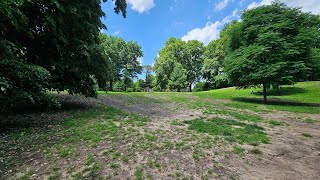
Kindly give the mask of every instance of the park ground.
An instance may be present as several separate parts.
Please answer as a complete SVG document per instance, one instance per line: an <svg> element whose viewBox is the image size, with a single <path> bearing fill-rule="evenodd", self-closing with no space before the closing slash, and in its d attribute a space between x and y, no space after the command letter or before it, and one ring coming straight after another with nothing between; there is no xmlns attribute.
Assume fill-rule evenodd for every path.
<svg viewBox="0 0 320 180"><path fill-rule="evenodd" d="M97 99L85 98L81 96L74 96L63 94L59 95L62 105L61 111L51 112L27 112L0 116L0 179L291 179L319 179L320 172L320 82L302 82L291 86L283 86L279 92L270 91L268 104L261 103L260 89L236 90L234 87L204 92L158 93L107 93L101 92ZM254 90L254 94L249 93Z"/></svg>

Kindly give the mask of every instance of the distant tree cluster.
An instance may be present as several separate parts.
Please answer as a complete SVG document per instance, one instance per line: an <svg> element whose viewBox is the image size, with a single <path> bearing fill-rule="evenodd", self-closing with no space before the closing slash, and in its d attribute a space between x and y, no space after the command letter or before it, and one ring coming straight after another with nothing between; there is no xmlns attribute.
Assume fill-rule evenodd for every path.
<svg viewBox="0 0 320 180"><path fill-rule="evenodd" d="M287 7L285 4L276 1L269 5L263 6L241 12L241 21L234 21L224 27L220 34L220 38L211 42L206 46L195 40L186 42L175 38L170 38L165 45L160 51L155 63L156 81L156 88L161 91L168 90L174 90L179 91L187 87L191 90L191 86L202 80L200 83L195 85L195 90L205 90L233 85L243 88L262 85L263 89L264 101L267 102L267 89L271 87L277 88L281 85L292 84L297 81L314 80L320 80L320 50L319 46L320 34L320 16L303 12L298 8Z"/></svg>
<svg viewBox="0 0 320 180"><path fill-rule="evenodd" d="M123 39L119 37L112 36L108 36L105 34L101 33L99 37L102 46L104 50L106 56L109 61L109 65L110 69L108 73L109 77L108 78L109 82L103 80L99 82L99 86L101 90L106 90L107 86L109 91L133 91L133 79L138 77L136 76L142 73L142 67L138 59L144 56L140 46L135 42L131 41L127 42Z"/></svg>

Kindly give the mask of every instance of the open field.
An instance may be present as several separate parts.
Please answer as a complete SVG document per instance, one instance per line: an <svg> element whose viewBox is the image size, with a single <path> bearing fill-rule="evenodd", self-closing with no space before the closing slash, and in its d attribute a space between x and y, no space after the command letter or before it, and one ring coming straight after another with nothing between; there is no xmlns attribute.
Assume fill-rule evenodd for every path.
<svg viewBox="0 0 320 180"><path fill-rule="evenodd" d="M59 95L62 103L62 111L46 113L31 113L1 116L0 121L0 179L291 179L318 179L320 175L320 82L305 82L281 88L279 93L272 90L269 97L270 103L266 105L261 103L261 89L238 90L230 88L202 92L186 93L101 93L97 99L87 99L81 96ZM255 94L249 94L253 90Z"/></svg>

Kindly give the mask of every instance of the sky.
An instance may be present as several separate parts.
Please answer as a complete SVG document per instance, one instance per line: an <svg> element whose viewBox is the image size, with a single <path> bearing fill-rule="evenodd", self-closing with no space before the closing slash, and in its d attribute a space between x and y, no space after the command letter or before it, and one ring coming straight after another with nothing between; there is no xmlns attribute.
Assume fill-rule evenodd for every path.
<svg viewBox="0 0 320 180"><path fill-rule="evenodd" d="M165 41L171 37L180 38L185 41L192 40L198 40L202 42L206 45L211 41L219 38L219 33L225 24L235 20L239 20L241 11L257 7L263 5L269 5L273 0L127 0L127 17L123 19L122 15L115 14L113 10L114 6L111 0L102 4L102 8L107 17L102 19L103 23L107 26L107 30L102 30L103 33L123 38L127 41L135 41L141 46L145 56L139 59L142 65L153 65L154 61L157 56L158 52L164 45ZM314 14L320 14L320 0L279 0L289 6L294 7L301 7L303 12L310 12Z"/></svg>

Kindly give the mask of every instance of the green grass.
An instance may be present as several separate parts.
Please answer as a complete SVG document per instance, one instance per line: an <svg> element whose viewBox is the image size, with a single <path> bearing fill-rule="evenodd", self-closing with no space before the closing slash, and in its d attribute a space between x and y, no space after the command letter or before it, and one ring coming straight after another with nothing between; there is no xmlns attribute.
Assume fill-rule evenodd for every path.
<svg viewBox="0 0 320 180"><path fill-rule="evenodd" d="M269 90L269 94L268 98L274 98L290 100L299 102L310 103L320 103L320 99L314 97L320 97L320 81L314 81L310 82L299 82L293 85L287 85L281 86L281 89L279 91L279 95L276 91L272 90ZM250 97L255 98L262 97L262 94L250 94L251 91L258 92L262 92L262 88L237 89L234 87L229 87L231 88L226 88L208 91L198 92L194 92L193 94L200 97L213 98L228 99L246 97Z"/></svg>
<svg viewBox="0 0 320 180"><path fill-rule="evenodd" d="M307 119L305 120L304 121L304 122L312 124L319 123L320 123L320 120Z"/></svg>
<svg viewBox="0 0 320 180"><path fill-rule="evenodd" d="M310 138L314 136L308 133L302 133L303 136L306 137Z"/></svg>
<svg viewBox="0 0 320 180"><path fill-rule="evenodd" d="M244 154L244 150L245 151L241 146L234 146L233 148L233 152L237 154Z"/></svg>
<svg viewBox="0 0 320 180"><path fill-rule="evenodd" d="M262 98L262 95L256 92L261 92L261 88L240 89L240 90L233 87L215 90L201 92L197 92L191 93L194 95L202 99L210 99L214 100L221 99L226 99L233 100L226 105L232 107L246 109L250 109L258 112L262 105L267 109L272 110L280 110L293 112L312 113L320 113L319 105L318 106L312 105L315 103L320 104L320 81L315 81L311 82L299 82L293 85L288 85L284 86L280 89L279 94L273 90L269 90L268 100L277 99L282 100L282 103L275 103L263 104L262 101L256 101L257 98ZM286 104L283 100L291 101L294 103ZM249 94L253 90L256 94Z"/></svg>
<svg viewBox="0 0 320 180"><path fill-rule="evenodd" d="M141 168L137 168L134 173L135 177L136 180L143 180L143 170Z"/></svg>
<svg viewBox="0 0 320 180"><path fill-rule="evenodd" d="M249 151L253 154L255 154L260 155L264 153L259 149L255 147L256 148L254 148Z"/></svg>
<svg viewBox="0 0 320 180"><path fill-rule="evenodd" d="M269 143L269 138L264 131L264 128L263 128L259 126L245 123L234 120L231 120L219 118L215 118L210 120L198 119L190 121L186 121L187 124L189 124L189 129L194 130L198 132L205 133L207 133L211 135L217 135L224 136L225 139L229 141L236 141L240 143L246 143L255 146L260 144L261 143Z"/></svg>

